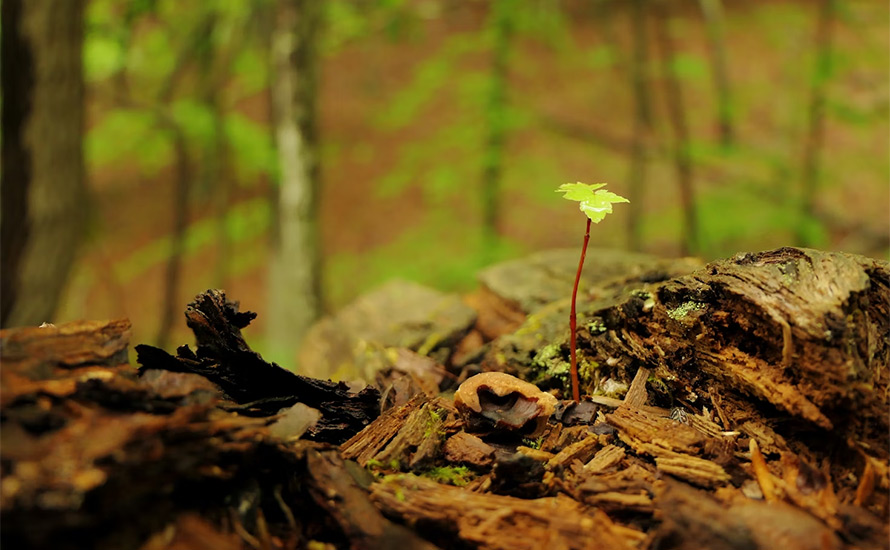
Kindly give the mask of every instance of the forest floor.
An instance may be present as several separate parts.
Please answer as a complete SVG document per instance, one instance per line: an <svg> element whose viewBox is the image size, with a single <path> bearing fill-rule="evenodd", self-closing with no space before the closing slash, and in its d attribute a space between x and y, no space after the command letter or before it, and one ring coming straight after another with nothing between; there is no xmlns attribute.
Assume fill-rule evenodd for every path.
<svg viewBox="0 0 890 550"><path fill-rule="evenodd" d="M132 327L126 319L0 330L5 367L0 371L2 543L15 547L176 549L202 545L225 549L414 548L673 550L724 549L855 550L887 547L890 504L890 421L887 398L890 381L890 263L861 256L783 247L707 263L597 250L598 264L586 268L579 309L580 403L568 401L566 291L573 278L574 254L552 250L486 269L469 308L453 296L405 284L367 295L336 317L320 323L313 339L327 340L331 369L350 361L369 384L361 388L299 375L269 363L251 349L241 332L257 315L240 309L220 290L201 292L184 311L196 343L174 352L137 344L138 370L127 361ZM411 297L410 312L392 305L399 295Z"/></svg>

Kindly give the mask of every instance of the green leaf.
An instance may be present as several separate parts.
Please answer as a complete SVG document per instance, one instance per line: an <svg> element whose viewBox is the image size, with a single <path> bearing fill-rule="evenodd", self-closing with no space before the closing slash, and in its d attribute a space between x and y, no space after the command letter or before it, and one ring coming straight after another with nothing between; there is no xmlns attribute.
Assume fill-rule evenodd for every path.
<svg viewBox="0 0 890 550"><path fill-rule="evenodd" d="M629 202L626 198L600 188L605 187L606 183L592 184L579 183L567 183L560 186L556 191L565 193L563 198L580 202L579 208L584 212L592 222L599 223L607 214L612 213L612 203Z"/></svg>
<svg viewBox="0 0 890 550"><path fill-rule="evenodd" d="M95 82L103 80L113 75L123 64L123 54L121 46L113 37L101 35L95 32L90 34L85 38L83 52L84 73L88 82Z"/></svg>

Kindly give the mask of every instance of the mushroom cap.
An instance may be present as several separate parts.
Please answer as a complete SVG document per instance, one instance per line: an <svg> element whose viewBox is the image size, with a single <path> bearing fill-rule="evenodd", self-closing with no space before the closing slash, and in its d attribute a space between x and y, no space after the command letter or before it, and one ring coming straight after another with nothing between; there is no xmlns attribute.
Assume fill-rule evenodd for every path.
<svg viewBox="0 0 890 550"><path fill-rule="evenodd" d="M554 396L541 390L535 385L505 373L497 372L489 372L476 375L464 381L455 393L454 402L459 411L472 423L488 425L496 429L521 430L528 436L538 435L544 428L548 419L556 409L557 401Z"/></svg>

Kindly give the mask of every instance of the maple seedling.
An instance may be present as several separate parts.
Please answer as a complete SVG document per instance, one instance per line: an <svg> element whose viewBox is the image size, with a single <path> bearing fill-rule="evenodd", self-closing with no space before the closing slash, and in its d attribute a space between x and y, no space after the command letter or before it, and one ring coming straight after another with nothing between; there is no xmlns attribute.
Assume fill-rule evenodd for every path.
<svg viewBox="0 0 890 550"><path fill-rule="evenodd" d="M576 403L580 401L579 381L577 364L576 337L577 330L576 321L576 300L580 279L590 235L591 222L598 223L608 214L612 212L612 203L630 202L625 198L603 189L606 183L590 184L579 183L563 183L556 191L565 193L563 198L580 202L579 209L587 215L586 228L579 263L573 287L571 303L570 322L570 347L571 365L570 370L573 398Z"/></svg>

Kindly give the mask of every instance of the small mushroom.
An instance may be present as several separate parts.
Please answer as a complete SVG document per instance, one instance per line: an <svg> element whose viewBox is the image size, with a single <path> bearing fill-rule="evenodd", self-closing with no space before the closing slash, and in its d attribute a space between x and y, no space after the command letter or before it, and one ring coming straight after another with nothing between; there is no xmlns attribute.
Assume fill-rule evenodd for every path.
<svg viewBox="0 0 890 550"><path fill-rule="evenodd" d="M468 430L480 432L496 430L515 431L526 437L536 437L542 433L549 418L555 410L558 400L552 395L542 391L535 385L505 373L497 372L488 372L475 375L463 382L455 393L454 404L467 420Z"/></svg>

